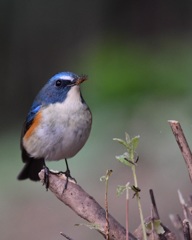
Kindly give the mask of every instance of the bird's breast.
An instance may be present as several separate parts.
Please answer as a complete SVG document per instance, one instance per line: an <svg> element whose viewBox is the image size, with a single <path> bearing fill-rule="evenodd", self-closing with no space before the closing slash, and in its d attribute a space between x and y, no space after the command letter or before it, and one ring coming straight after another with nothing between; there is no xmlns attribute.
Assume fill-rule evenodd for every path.
<svg viewBox="0 0 192 240"><path fill-rule="evenodd" d="M73 157L84 145L90 133L92 120L91 113L89 109L86 104L79 101L69 103L66 101L63 103L55 103L41 109L39 120L36 115L36 119L37 123L31 130L30 135L27 131L23 139L23 144L28 153L34 158L38 158L42 157L46 160L60 160L60 159Z"/></svg>

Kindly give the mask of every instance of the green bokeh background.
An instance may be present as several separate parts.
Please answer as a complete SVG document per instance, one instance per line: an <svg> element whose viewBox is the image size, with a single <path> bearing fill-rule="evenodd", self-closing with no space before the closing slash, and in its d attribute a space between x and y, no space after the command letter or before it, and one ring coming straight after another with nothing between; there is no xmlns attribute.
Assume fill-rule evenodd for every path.
<svg viewBox="0 0 192 240"><path fill-rule="evenodd" d="M33 98L49 77L59 71L67 70L75 72L88 74L89 80L82 85L82 93L93 113L93 126L90 138L85 146L69 163L72 174L77 180L79 184L104 207L104 184L98 180L108 169L112 169L113 173L110 179L109 196L109 211L121 224L125 225L125 201L124 196L117 198L116 193L116 187L132 180L131 173L127 168L115 160L116 155L123 153L124 149L111 139L115 137L123 138L125 130L132 136L141 135L138 152L140 158L137 170L139 185L141 189L141 199L145 217L150 215L151 206L148 192L150 188L154 190L159 211L162 220L169 228L173 229L169 219L169 213L182 213L176 191L180 189L186 198L191 194L191 185L185 165L169 126L166 120L175 119L180 121L190 145L191 142L192 124L191 98L192 78L191 15L191 3L183 0L181 8L177 1L166 3L145 2L145 7L142 1L135 2L101 1L90 2L58 1L27 1L0 1L2 13L2 24L1 85L2 92L0 96L1 103L0 166L0 230L2 239L6 240L13 239L17 240L29 239L63 239L58 232L63 232L75 239L104 239L98 233L85 227L75 227L74 224L84 222L53 196L51 192L46 192L42 184L29 181L20 182L15 179L23 165L20 157L19 142L21 126ZM130 202L130 230L133 231L139 224L138 210L134 198ZM65 170L64 161L47 163L50 168L61 170Z"/></svg>

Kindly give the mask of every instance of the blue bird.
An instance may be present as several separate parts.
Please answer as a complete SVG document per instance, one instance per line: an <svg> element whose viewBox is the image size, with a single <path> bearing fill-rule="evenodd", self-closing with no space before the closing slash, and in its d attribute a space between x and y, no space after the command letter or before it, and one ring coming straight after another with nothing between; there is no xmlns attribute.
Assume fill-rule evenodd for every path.
<svg viewBox="0 0 192 240"><path fill-rule="evenodd" d="M23 180L28 178L34 181L40 180L38 174L42 168L45 168L45 176L44 183L48 189L48 175L49 171L45 164L45 161L53 160L54 161L65 159L66 167L66 171L65 173L67 177L66 185L68 182L68 177L71 177L67 159L76 155L86 142L90 134L92 122L92 113L82 97L80 89L80 84L88 78L84 75L79 76L70 72L62 72L53 76L45 85L38 94L35 99L24 123L22 131L20 144L22 153L22 159L25 164L24 167L18 176L18 180Z"/></svg>

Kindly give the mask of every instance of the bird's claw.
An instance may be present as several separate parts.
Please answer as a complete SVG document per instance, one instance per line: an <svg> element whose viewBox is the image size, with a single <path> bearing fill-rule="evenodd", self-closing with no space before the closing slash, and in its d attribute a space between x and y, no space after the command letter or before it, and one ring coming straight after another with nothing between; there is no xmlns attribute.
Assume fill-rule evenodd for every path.
<svg viewBox="0 0 192 240"><path fill-rule="evenodd" d="M76 179L71 176L70 171L71 170L66 170L65 172L61 171L60 171L56 174L63 174L66 176L66 180L63 191L64 194L64 192L67 188L69 180L69 178L75 182L76 183L77 183Z"/></svg>
<svg viewBox="0 0 192 240"><path fill-rule="evenodd" d="M46 166L44 166L44 178L43 185L45 185L46 191L48 191L49 185L49 173L50 171L48 167Z"/></svg>
<svg viewBox="0 0 192 240"><path fill-rule="evenodd" d="M70 171L69 169L64 172L62 171L54 171L48 170L50 169L46 166L44 166L44 177L43 186L44 184L46 189L48 192L49 184L49 173L56 175L60 175L64 174L66 178L66 180L63 191L64 194L64 192L67 188L69 180L69 179L73 180L76 184L77 183L76 179L71 176Z"/></svg>

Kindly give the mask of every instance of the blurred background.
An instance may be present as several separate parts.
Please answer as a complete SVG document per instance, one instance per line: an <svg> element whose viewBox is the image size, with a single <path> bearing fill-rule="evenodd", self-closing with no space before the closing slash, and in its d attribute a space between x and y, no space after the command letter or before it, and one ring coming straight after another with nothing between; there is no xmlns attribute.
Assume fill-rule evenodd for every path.
<svg viewBox="0 0 192 240"><path fill-rule="evenodd" d="M191 185L186 167L167 121L173 119L180 121L189 143L192 144L192 111L191 107L192 97L191 93L192 85L192 44L192 2L188 0L178 1L154 1L150 0L124 1L111 0L83 1L51 0L42 1L33 0L26 1L0 0L1 58L1 89L0 100L1 104L0 133L0 228L2 240L65 239L58 233L63 232L75 239L104 239L98 233L85 227L75 227L74 224L85 222L54 197L50 191L46 192L41 183L35 183L28 180L19 183L16 178L23 165L20 155L19 143L22 124L33 100L38 91L51 76L60 71L70 71L80 74L88 74L89 80L82 85L82 92L93 113L93 128L88 142L78 155L69 161L71 172L81 186L104 207L104 183L98 180L108 169L112 169L113 173L110 179L109 196L109 212L125 227L125 196L117 197L116 192L117 185L122 185L128 182L133 183L130 169L122 165L115 159L116 155L121 154L126 150L111 139L115 137L124 138L124 131L128 132L131 136L140 135L140 139L138 151L139 159L137 170L139 185L141 189L141 200L145 217L150 216L151 206L149 196L149 188L154 190L161 219L169 228L173 229L169 217L169 213L182 213L176 191L180 189L186 199L191 193ZM133 232L140 222L135 199L130 199L130 230ZM60 170L66 170L64 161L48 163L49 168Z"/></svg>

